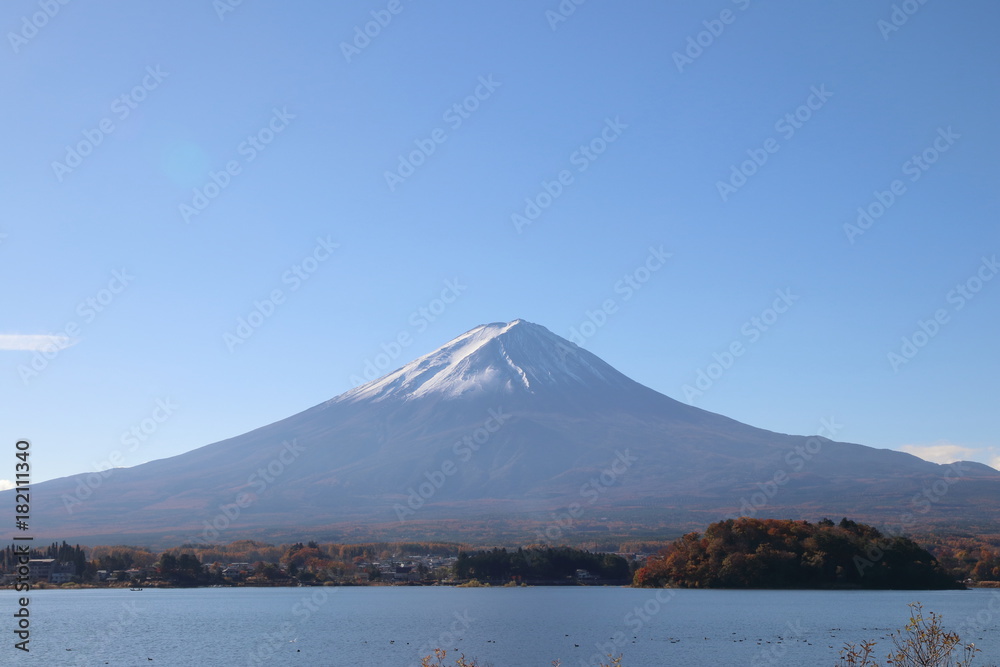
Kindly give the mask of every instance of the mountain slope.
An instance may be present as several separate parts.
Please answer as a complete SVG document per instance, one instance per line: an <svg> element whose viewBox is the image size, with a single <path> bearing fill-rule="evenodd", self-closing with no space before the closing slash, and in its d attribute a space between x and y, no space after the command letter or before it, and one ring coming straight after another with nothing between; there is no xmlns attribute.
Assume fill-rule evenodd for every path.
<svg viewBox="0 0 1000 667"><path fill-rule="evenodd" d="M571 528L601 530L605 519L640 530L702 524L739 512L790 517L832 514L893 521L926 508L927 520L949 522L995 516L1000 504L1000 472L979 464L943 467L900 452L766 431L681 403L634 382L591 353L532 323L517 320L479 326L396 371L291 417L175 457L111 472L106 476L80 475L38 484L33 493L34 525L54 538L110 537L137 534L178 540L231 539L264 531L349 531L412 536L437 522L520 521L526 525L551 526L554 514L579 505ZM933 498L917 500L929 488Z"/></svg>

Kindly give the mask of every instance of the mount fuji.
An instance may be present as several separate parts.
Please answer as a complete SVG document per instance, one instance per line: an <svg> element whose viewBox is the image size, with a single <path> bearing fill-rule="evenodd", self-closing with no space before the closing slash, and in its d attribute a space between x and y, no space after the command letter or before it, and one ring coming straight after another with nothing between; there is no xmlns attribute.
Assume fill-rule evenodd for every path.
<svg viewBox="0 0 1000 667"><path fill-rule="evenodd" d="M33 486L33 526L46 537L87 542L136 541L169 544L260 537L297 539L306 535L343 540L394 539L538 542L674 535L725 517L743 514L811 519L842 515L909 528L963 527L995 533L1000 509L1000 472L975 462L938 465L901 452L833 441L838 425L826 422L822 433L808 437L769 432L679 402L631 380L593 354L533 323L518 320L480 325L393 372L283 420L174 457L129 468L70 476ZM0 493L0 503L13 503L12 492Z"/></svg>

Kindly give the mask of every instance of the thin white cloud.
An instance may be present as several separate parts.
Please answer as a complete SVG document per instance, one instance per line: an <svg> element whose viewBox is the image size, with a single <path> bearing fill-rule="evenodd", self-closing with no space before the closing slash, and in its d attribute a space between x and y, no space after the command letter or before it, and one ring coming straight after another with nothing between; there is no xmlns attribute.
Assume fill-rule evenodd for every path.
<svg viewBox="0 0 1000 667"><path fill-rule="evenodd" d="M938 443L929 445L904 445L899 448L902 451L935 463L946 464L961 460L970 460L976 453L975 449L947 443Z"/></svg>
<svg viewBox="0 0 1000 667"><path fill-rule="evenodd" d="M0 334L0 350L15 351L42 351L52 349L64 349L76 344L79 340L62 335L31 334L27 335L19 334Z"/></svg>
<svg viewBox="0 0 1000 667"><path fill-rule="evenodd" d="M931 462L942 464L947 464L962 460L980 462L1000 470L1000 451L995 447L989 447L975 448L942 441L926 445L901 445L898 450L914 455Z"/></svg>
<svg viewBox="0 0 1000 667"><path fill-rule="evenodd" d="M14 483L8 480L0 479L0 491L9 490L15 488Z"/></svg>

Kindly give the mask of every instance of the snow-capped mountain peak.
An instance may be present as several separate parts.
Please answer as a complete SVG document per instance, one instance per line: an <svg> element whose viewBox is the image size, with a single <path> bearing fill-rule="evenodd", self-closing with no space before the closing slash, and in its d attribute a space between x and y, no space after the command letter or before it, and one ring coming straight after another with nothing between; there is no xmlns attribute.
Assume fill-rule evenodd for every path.
<svg viewBox="0 0 1000 667"><path fill-rule="evenodd" d="M534 394L546 387L562 384L578 385L633 383L594 355L554 334L544 327L521 319L517 319L507 323L499 322L480 325L448 342L440 348L378 379L357 387L337 399L342 401L381 400L391 397L407 399L431 395L444 398L499 392L507 393L524 392Z"/></svg>

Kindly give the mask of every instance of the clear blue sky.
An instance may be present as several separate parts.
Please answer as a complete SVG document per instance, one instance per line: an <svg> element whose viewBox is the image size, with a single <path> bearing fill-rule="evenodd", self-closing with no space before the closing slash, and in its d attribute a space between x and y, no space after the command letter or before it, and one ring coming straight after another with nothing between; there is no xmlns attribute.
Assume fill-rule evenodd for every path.
<svg viewBox="0 0 1000 667"><path fill-rule="evenodd" d="M778 432L814 434L830 416L841 426L837 440L1000 464L996 425L1000 286L992 260L1000 251L996 178L1000 5L986 1L905 3L915 14L893 13L893 3L587 1L566 17L555 15L560 3L299 2L287 4L223 1L66 3L11 0L2 7L0 216L0 420L3 442L31 438L38 481L116 464L131 465L180 453L272 422L344 392L371 362L391 370L481 323L526 318L568 338L577 327L584 346L641 383L685 402ZM579 328L611 299L601 326ZM861 206L879 215L853 230ZM260 325L240 339L239 317ZM277 289L280 303L250 314Z"/></svg>

